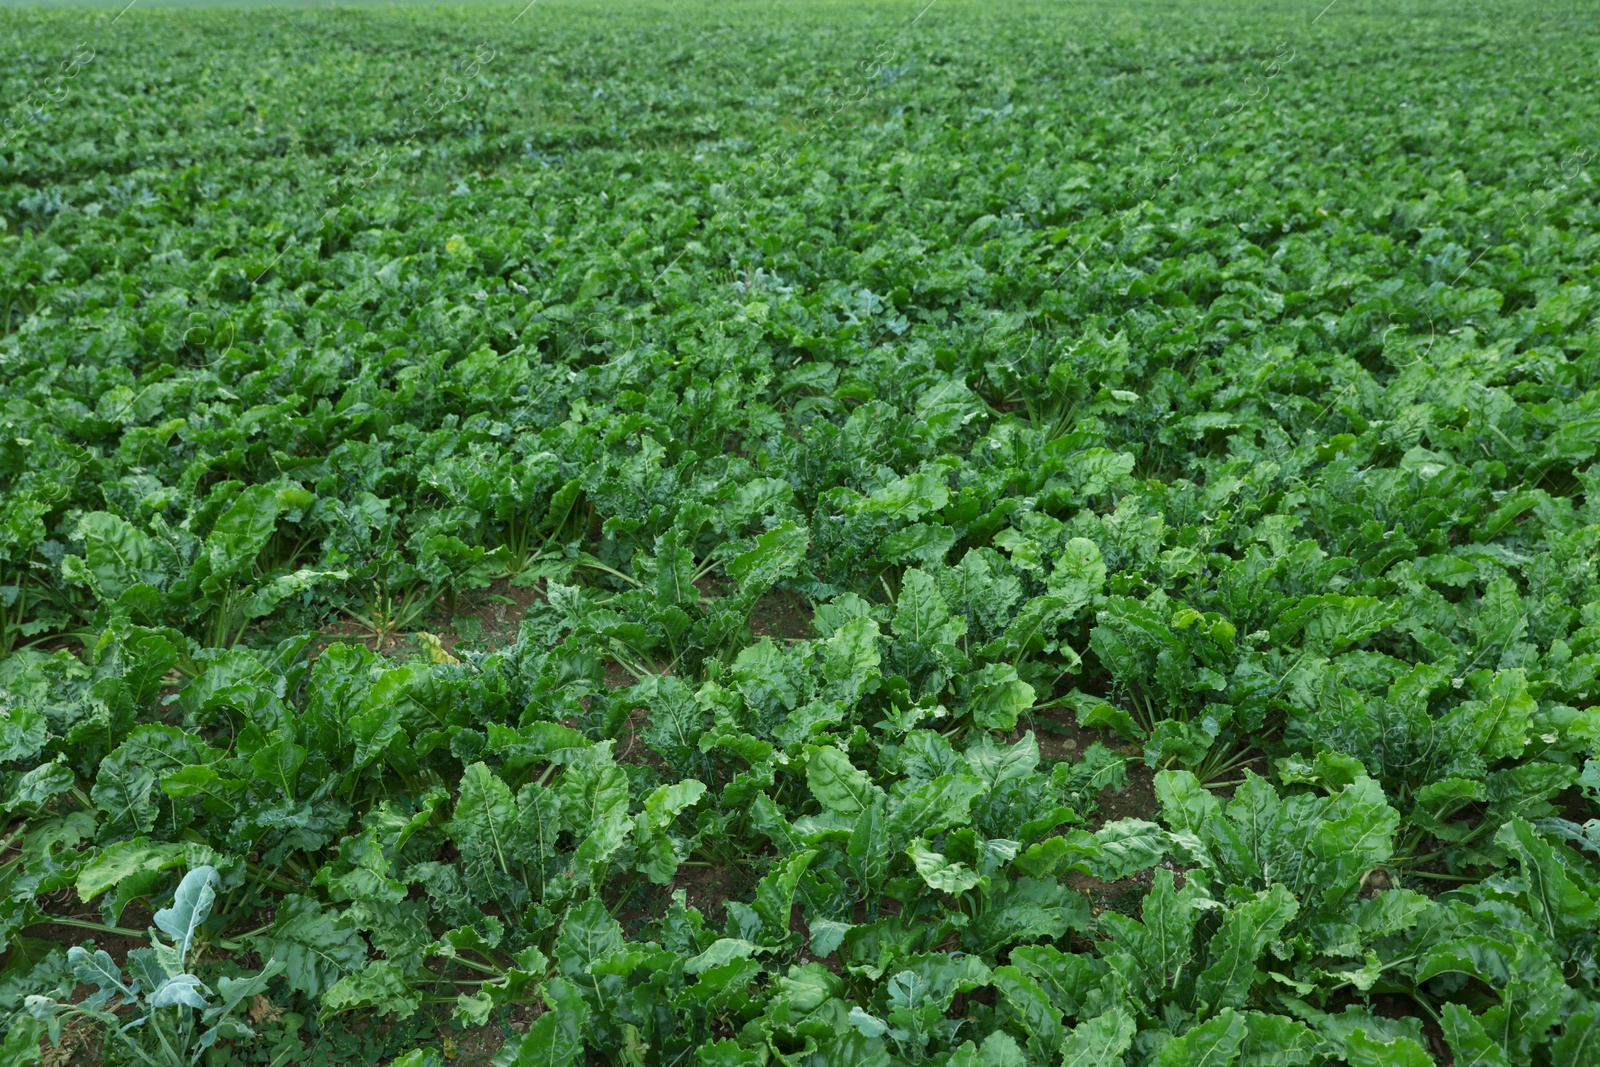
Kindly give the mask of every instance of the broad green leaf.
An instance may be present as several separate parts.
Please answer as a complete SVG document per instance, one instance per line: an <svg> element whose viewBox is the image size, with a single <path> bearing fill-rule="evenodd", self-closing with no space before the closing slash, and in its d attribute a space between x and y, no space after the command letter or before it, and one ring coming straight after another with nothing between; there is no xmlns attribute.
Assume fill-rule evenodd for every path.
<svg viewBox="0 0 1600 1067"><path fill-rule="evenodd" d="M48 722L43 715L25 708L13 708L8 710L0 710L0 762L30 760L40 752L49 736Z"/></svg>
<svg viewBox="0 0 1600 1067"><path fill-rule="evenodd" d="M99 599L105 602L115 601L130 588L141 583L163 584L162 563L155 542L146 534L119 517L105 512L94 512L82 517L75 534L85 544L86 554L80 563L73 557L66 557L62 563L63 575L71 581L87 584Z"/></svg>
<svg viewBox="0 0 1600 1067"><path fill-rule="evenodd" d="M645 742L674 768L688 769L691 765L709 718L686 685L676 677L669 676L653 680L653 685L646 692L649 708L649 727L643 734Z"/></svg>
<svg viewBox="0 0 1600 1067"><path fill-rule="evenodd" d="M992 735L979 734L962 755L968 765L989 787L1011 780L1027 780L1039 766L1040 750L1034 734L1030 729L1019 741L1009 745L998 743Z"/></svg>
<svg viewBox="0 0 1600 1067"><path fill-rule="evenodd" d="M242 617L252 619L268 615L284 601L297 596L302 596L320 584L346 581L350 576L347 571L320 571L307 568L302 568L293 572L276 576L253 590L242 602L240 610Z"/></svg>
<svg viewBox="0 0 1600 1067"><path fill-rule="evenodd" d="M853 705L877 678L881 656L878 646L879 630L876 622L867 617L856 617L843 624L827 639L824 650L823 673L828 683L828 696Z"/></svg>
<svg viewBox="0 0 1600 1067"><path fill-rule="evenodd" d="M734 938L720 938L699 954L684 962L684 972L691 974L699 974L735 960L746 959L768 949L746 940Z"/></svg>
<svg viewBox="0 0 1600 1067"><path fill-rule="evenodd" d="M986 791L985 782L968 775L942 775L913 789L897 801L888 819L888 831L892 840L899 842L918 836L928 836L969 822L971 803Z"/></svg>
<svg viewBox="0 0 1600 1067"><path fill-rule="evenodd" d="M1531 716L1537 709L1537 703L1528 692L1526 674L1521 668L1495 672L1482 698L1465 701L1440 721L1440 733L1451 745L1459 745L1467 752L1476 752L1488 763L1521 754L1527 742Z"/></svg>
<svg viewBox="0 0 1600 1067"><path fill-rule="evenodd" d="M970 692L964 709L972 716L974 724L984 730L1009 730L1015 727L1018 718L1032 707L1036 695L1031 685L1020 680L1015 668L1007 664L990 664L969 675Z"/></svg>
<svg viewBox="0 0 1600 1067"><path fill-rule="evenodd" d="M220 880L215 868L207 866L193 868L184 876L176 889L173 904L156 912L154 918L157 927L172 940L180 962L187 960L195 932L210 914Z"/></svg>
<svg viewBox="0 0 1600 1067"><path fill-rule="evenodd" d="M360 972L345 976L326 991L322 998L318 1013L319 1019L325 1020L343 1012L372 1008L380 1015L394 1014L401 1019L409 1018L421 1004L421 995L408 984L402 971L394 964L385 960L372 960Z"/></svg>
<svg viewBox="0 0 1600 1067"><path fill-rule="evenodd" d="M965 939L970 950L985 953L997 953L1009 945L1063 937L1069 930L1087 930L1091 924L1090 903L1080 894L1053 878L1019 878L992 889L987 907L972 924Z"/></svg>
<svg viewBox="0 0 1600 1067"><path fill-rule="evenodd" d="M933 576L919 568L904 572L893 624L895 636L913 644L930 648L954 643L966 632L965 622L953 618Z"/></svg>
<svg viewBox="0 0 1600 1067"><path fill-rule="evenodd" d="M1262 891L1254 899L1235 906L1224 918L1221 927L1209 944L1214 963L1199 975L1195 989L1198 1000L1213 1010L1243 1006L1258 975L1256 962L1268 943L1276 939L1298 912L1298 903L1285 887L1277 883L1269 889Z"/></svg>
<svg viewBox="0 0 1600 1067"><path fill-rule="evenodd" d="M769 944L778 944L788 940L791 908L801 875L818 854L809 850L791 855L764 877L757 885L752 908L762 921L766 938Z"/></svg>
<svg viewBox="0 0 1600 1067"><path fill-rule="evenodd" d="M17 1015L11 1022L4 1038L0 1045L0 1067L35 1067L43 1061L41 1042L48 1025L41 1020L25 1015Z"/></svg>
<svg viewBox="0 0 1600 1067"><path fill-rule="evenodd" d="M1018 1029L1026 1036L1029 1047L1036 1058L1054 1061L1064 1039L1065 1033L1061 1016L1039 984L1013 966L1008 965L993 969L993 982L1007 1008L1016 1016Z"/></svg>
<svg viewBox="0 0 1600 1067"><path fill-rule="evenodd" d="M1158 825L1141 819L1127 818L1108 823L1094 834L1095 852L1083 859L1082 866L1093 876L1103 881L1113 882L1154 866L1168 851L1170 838Z"/></svg>
<svg viewBox="0 0 1600 1067"><path fill-rule="evenodd" d="M133 875L166 870L182 864L186 853L184 846L174 843L154 843L144 837L109 845L79 870L76 887L80 900L87 902Z"/></svg>
<svg viewBox="0 0 1600 1067"><path fill-rule="evenodd" d="M279 508L276 491L271 486L255 485L241 490L227 510L220 516L206 539L206 551L212 575L231 576L252 563L275 531Z"/></svg>
<svg viewBox="0 0 1600 1067"><path fill-rule="evenodd" d="M208 1025L220 1024L228 1016L232 1014L243 1001L265 992L272 978L283 970L283 964L279 961L270 961L254 974L242 976L223 976L217 979L218 1002L208 1007L202 1021Z"/></svg>
<svg viewBox="0 0 1600 1067"><path fill-rule="evenodd" d="M1231 1007L1162 1045L1156 1060L1159 1067L1218 1067L1235 1063L1248 1032L1245 1017Z"/></svg>
<svg viewBox="0 0 1600 1067"><path fill-rule="evenodd" d="M474 892L492 897L503 891L512 863L511 845L515 833L516 807L509 787L480 762L468 766L463 773L454 816L445 829L461 853L461 870Z"/></svg>
<svg viewBox="0 0 1600 1067"><path fill-rule="evenodd" d="M493 1060L495 1067L570 1067L584 1052L583 1034L589 1017L589 1009L579 989L571 982L560 977L546 982L541 992L547 1008L529 1027L519 1041L508 1042Z"/></svg>
<svg viewBox="0 0 1600 1067"><path fill-rule="evenodd" d="M638 867L655 883L664 885L670 882L678 870L679 856L675 850L669 829L678 815L699 801L706 791L704 783L690 779L657 787L644 802L643 809L635 818L634 840L639 853Z"/></svg>
<svg viewBox="0 0 1600 1067"><path fill-rule="evenodd" d="M978 872L958 862L949 861L945 856L930 850L924 840L918 839L906 850L918 873L929 887L940 892L959 894L973 888L984 880Z"/></svg>
<svg viewBox="0 0 1600 1067"><path fill-rule="evenodd" d="M1593 1063L1600 1052L1600 1009L1591 1006L1582 1011L1576 1012L1566 1019L1561 1036L1554 1041L1551 1051L1552 1064L1580 1064Z"/></svg>
<svg viewBox="0 0 1600 1067"><path fill-rule="evenodd" d="M1370 1037L1358 1029L1346 1038L1344 1050L1345 1058L1350 1067L1436 1067L1433 1059L1419 1043L1407 1037L1398 1037L1388 1041L1381 1041Z"/></svg>
<svg viewBox="0 0 1600 1067"><path fill-rule="evenodd" d="M1172 871L1157 869L1151 889L1144 899L1142 909L1143 924L1136 923L1124 916L1107 913L1101 920L1109 925L1115 945L1128 951L1143 971L1152 989L1157 992L1176 987L1191 963L1194 950L1194 931L1202 906L1212 903L1197 879L1188 879L1182 889L1176 889Z"/></svg>
<svg viewBox="0 0 1600 1067"><path fill-rule="evenodd" d="M946 472L938 468L922 471L893 481L871 494L860 506L862 511L896 517L907 523L914 522L928 512L943 509L949 500Z"/></svg>
<svg viewBox="0 0 1600 1067"><path fill-rule="evenodd" d="M342 922L336 912L322 908L314 898L290 894L282 898L270 934L253 937L249 943L267 960L279 963L289 987L314 999L346 975L363 969L367 955L366 948L354 926Z"/></svg>
<svg viewBox="0 0 1600 1067"><path fill-rule="evenodd" d="M727 560L724 570L737 582L744 597L753 598L775 585L779 580L797 575L804 561L809 542L809 532L806 527L790 522L786 522L755 538L754 547Z"/></svg>
<svg viewBox="0 0 1600 1067"><path fill-rule="evenodd" d="M851 868L864 891L869 895L875 895L880 889L889 866L891 849L883 802L875 799L864 808L857 817L846 846L846 855ZM924 829L907 829L904 834L908 837L927 831ZM920 814L913 818L907 818L908 822L920 821ZM938 819L930 819L929 824L936 823Z"/></svg>
<svg viewBox="0 0 1600 1067"><path fill-rule="evenodd" d="M1251 1011L1243 1013L1247 1031L1241 1050L1239 1067L1309 1067L1318 1060L1319 1052L1324 1043L1321 1037L1300 1021L1282 1016Z"/></svg>
<svg viewBox="0 0 1600 1067"><path fill-rule="evenodd" d="M1587 930L1592 931L1600 921L1600 907L1589 893L1571 876L1552 845L1537 834L1532 826L1522 818L1514 818L1497 833L1496 841L1518 856L1528 888L1527 896L1534 918L1542 924L1552 939L1559 942Z"/></svg>
<svg viewBox="0 0 1600 1067"><path fill-rule="evenodd" d="M10 778L6 784L3 802L0 802L0 810L10 813L22 807L42 804L53 797L69 791L76 783L76 777L68 766L58 761L37 766Z"/></svg>
<svg viewBox="0 0 1600 1067"><path fill-rule="evenodd" d="M854 767L845 753L833 747L807 746L806 751L806 769L807 783L813 795L828 809L846 814L855 814L867 807L880 792L865 773Z"/></svg>
<svg viewBox="0 0 1600 1067"><path fill-rule="evenodd" d="M198 977L192 974L183 973L171 976L148 994L148 1005L155 1010L180 1006L205 1010L209 1005L207 995L210 991Z"/></svg>
<svg viewBox="0 0 1600 1067"><path fill-rule="evenodd" d="M1136 1028L1133 1018L1122 1008L1114 1008L1109 1011L1077 1025L1067 1034L1061 1048L1061 1067L1120 1067L1127 1051L1131 1047Z"/></svg>
<svg viewBox="0 0 1600 1067"><path fill-rule="evenodd" d="M1056 561L1048 581L1050 592L1062 599L1061 614L1070 617L1089 604L1099 595L1106 581L1107 569L1098 546L1088 538L1074 537L1067 542L1060 557Z"/></svg>
<svg viewBox="0 0 1600 1067"><path fill-rule="evenodd" d="M591 964L623 949L625 944L622 929L600 900L592 898L571 908L563 919L554 947L556 960L562 973L571 978L579 978L588 975Z"/></svg>
<svg viewBox="0 0 1600 1067"><path fill-rule="evenodd" d="M1441 1006L1441 1021L1444 1034L1454 1055L1457 1067L1511 1067L1506 1051L1485 1032L1480 1020L1465 1007L1455 1003L1447 1003ZM1583 1061L1567 1060L1562 1062L1578 1063Z"/></svg>
<svg viewBox="0 0 1600 1067"><path fill-rule="evenodd" d="M67 960L77 981L93 985L101 990L121 992L125 995L131 995L131 991L124 981L121 973L111 956L103 950L97 949L91 951L75 945L68 949Z"/></svg>

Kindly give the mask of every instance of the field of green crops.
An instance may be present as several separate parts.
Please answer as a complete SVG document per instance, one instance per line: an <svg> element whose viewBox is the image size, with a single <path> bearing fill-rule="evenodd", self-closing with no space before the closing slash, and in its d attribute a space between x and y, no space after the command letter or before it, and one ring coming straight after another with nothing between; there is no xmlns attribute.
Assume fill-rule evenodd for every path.
<svg viewBox="0 0 1600 1067"><path fill-rule="evenodd" d="M135 7L0 11L0 1066L441 1067L1578 1067L1600 1062L1600 498L1600 54L1600 7L1540 0L1203 0L543 1L458 7L267 4L212 10Z"/></svg>

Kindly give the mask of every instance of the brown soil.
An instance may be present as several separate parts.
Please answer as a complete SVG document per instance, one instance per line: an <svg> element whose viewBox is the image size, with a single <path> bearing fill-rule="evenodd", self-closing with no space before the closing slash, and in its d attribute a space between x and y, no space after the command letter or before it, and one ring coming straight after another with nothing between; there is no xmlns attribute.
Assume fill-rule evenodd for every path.
<svg viewBox="0 0 1600 1067"><path fill-rule="evenodd" d="M673 881L668 888L669 892L681 889L685 890L687 904L699 910L711 925L720 924L725 918L725 902L731 899L740 899L752 889L754 883L748 871L735 867L691 866L685 865L680 867Z"/></svg>
<svg viewBox="0 0 1600 1067"><path fill-rule="evenodd" d="M333 619L322 626L312 644L311 659L332 643L361 644L379 653L403 658L419 650L414 634L419 631L434 634L445 652L453 654L458 646L487 650L502 647L515 640L523 618L532 605L543 599L542 587L530 588L513 585L506 579L496 579L487 588L459 593L453 616L448 612L443 597L437 601L405 631L379 634L350 618Z"/></svg>
<svg viewBox="0 0 1600 1067"><path fill-rule="evenodd" d="M515 1004L510 1007L506 1017L495 1016L486 1025L457 1030L448 1025L442 1025L438 1035L440 1047L446 1062L456 1067L488 1067L502 1047L515 1034L523 1034L539 1012L530 1004Z"/></svg>
<svg viewBox="0 0 1600 1067"><path fill-rule="evenodd" d="M1139 818L1153 820L1160 809L1153 786L1154 771L1141 760L1130 760L1126 766L1128 782L1121 792L1103 790L1099 799L1099 807L1092 828L1124 818Z"/></svg>
<svg viewBox="0 0 1600 1067"><path fill-rule="evenodd" d="M812 627L812 611L801 599L785 591L773 590L756 602L750 614L750 625L752 634L755 638L770 637L776 640L795 641L808 639L815 636Z"/></svg>
<svg viewBox="0 0 1600 1067"><path fill-rule="evenodd" d="M642 740L642 734L649 725L648 709L640 706L632 709L615 738L615 759L653 767L659 770L665 766L659 756Z"/></svg>
<svg viewBox="0 0 1600 1067"><path fill-rule="evenodd" d="M1126 765L1127 784L1122 791L1103 790L1099 798L1097 813L1086 828L1093 830L1106 823L1129 817L1152 819L1159 810L1153 787L1155 771L1143 762L1141 747L1103 729L1089 729L1078 726L1068 712L1053 710L1035 716L1033 725L1042 756L1046 759L1079 759L1086 748L1097 742L1128 758ZM1019 740L1023 730L1020 726L1016 736Z"/></svg>
<svg viewBox="0 0 1600 1067"><path fill-rule="evenodd" d="M516 639L523 618L532 605L544 599L542 582L536 589L513 585L507 579L497 579L488 588L461 594L457 601L455 615L446 619L442 600L428 619L437 626L441 643L448 651L463 643L476 647L495 648L508 644Z"/></svg>
<svg viewBox="0 0 1600 1067"><path fill-rule="evenodd" d="M102 933L74 926L45 922L25 928L25 934L28 939L58 943L64 948L76 945L85 945L92 940L96 948L106 951L120 967L125 965L128 952L133 949L150 946L146 939L111 933ZM123 929L138 930L153 926L153 915L142 901L132 901L123 911L119 925ZM70 916L101 924L103 920L97 908L84 908L73 893L64 895L70 896L71 904L63 907L57 912L81 909L81 913Z"/></svg>
<svg viewBox="0 0 1600 1067"><path fill-rule="evenodd" d="M603 683L610 689L623 688L633 685L638 679L630 672L619 664L613 661L607 661L604 665Z"/></svg>

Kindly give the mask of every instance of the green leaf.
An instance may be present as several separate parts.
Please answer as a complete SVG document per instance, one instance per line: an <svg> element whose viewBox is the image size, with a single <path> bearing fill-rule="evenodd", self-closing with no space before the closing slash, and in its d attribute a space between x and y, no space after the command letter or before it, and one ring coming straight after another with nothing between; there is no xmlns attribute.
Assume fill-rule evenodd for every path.
<svg viewBox="0 0 1600 1067"><path fill-rule="evenodd" d="M1589 893L1569 875L1554 846L1537 834L1533 827L1522 818L1514 818L1497 832L1496 841L1518 856L1528 888L1527 897L1534 919L1542 924L1552 939L1560 942L1586 931L1592 931L1600 921L1600 907Z"/></svg>
<svg viewBox="0 0 1600 1067"><path fill-rule="evenodd" d="M1244 1015L1247 1033L1241 1049L1239 1067L1307 1067L1318 1060L1319 1051L1324 1045L1322 1038L1303 1023L1287 1017L1247 1011Z"/></svg>
<svg viewBox="0 0 1600 1067"><path fill-rule="evenodd" d="M805 526L790 522L785 522L755 538L754 547L729 559L724 569L739 585L742 596L747 600L753 600L782 579L797 575L804 561L809 544L809 531Z"/></svg>
<svg viewBox="0 0 1600 1067"><path fill-rule="evenodd" d="M1080 864L1091 875L1105 882L1118 881L1136 872L1146 870L1155 865L1168 851L1169 837L1158 825L1141 819L1125 818L1105 825L1094 834L1095 851Z"/></svg>
<svg viewBox="0 0 1600 1067"><path fill-rule="evenodd" d="M354 927L340 922L338 913L325 909L313 898L291 894L281 898L270 935L253 937L249 943L263 958L280 964L289 987L312 998L318 997L347 974L361 970L367 958L366 948Z"/></svg>
<svg viewBox="0 0 1600 1067"><path fill-rule="evenodd" d="M582 1035L588 1020L589 1010L579 989L570 981L558 977L546 982L541 992L547 1008L529 1027L519 1041L509 1041L493 1059L494 1067L570 1067L584 1051Z"/></svg>
<svg viewBox="0 0 1600 1067"><path fill-rule="evenodd" d="M1248 1032L1244 1016L1232 1008L1228 1008L1162 1046L1156 1060L1159 1067L1219 1067L1235 1062Z"/></svg>
<svg viewBox="0 0 1600 1067"><path fill-rule="evenodd" d="M210 1005L207 996L209 991L202 981L193 974L183 973L169 977L148 994L148 1003L153 1010L180 1006L204 1010Z"/></svg>
<svg viewBox="0 0 1600 1067"><path fill-rule="evenodd" d="M946 470L935 468L897 479L870 494L860 505L860 510L867 513L896 517L907 523L914 522L928 512L943 509L949 500Z"/></svg>
<svg viewBox="0 0 1600 1067"><path fill-rule="evenodd" d="M94 985L100 990L120 992L126 996L131 996L131 990L124 982L120 971L111 956L103 950L96 949L91 952L83 947L74 945L68 949L67 960L77 981Z"/></svg>
<svg viewBox="0 0 1600 1067"><path fill-rule="evenodd" d="M686 770L691 767L709 718L696 700L693 692L678 677L669 676L650 680L650 684L639 687L649 706L649 726L643 735L645 742L674 768Z"/></svg>
<svg viewBox="0 0 1600 1067"><path fill-rule="evenodd" d="M889 865L891 849L883 802L877 799L868 804L857 817L846 846L846 857L860 884L869 895L874 895L880 890ZM907 831L907 838L919 831ZM915 817L908 817L908 821L915 821Z"/></svg>
<svg viewBox="0 0 1600 1067"><path fill-rule="evenodd" d="M818 853L809 850L791 855L766 875L757 885L752 908L762 921L766 938L769 944L780 944L788 940L791 908L801 875Z"/></svg>
<svg viewBox="0 0 1600 1067"><path fill-rule="evenodd" d="M592 898L570 908L563 920L554 947L557 962L562 973L573 979L588 975L591 964L621 950L626 946L622 928L612 917L602 901Z"/></svg>
<svg viewBox="0 0 1600 1067"><path fill-rule="evenodd" d="M1583 1011L1576 1012L1566 1019L1561 1036L1554 1041L1551 1050L1551 1062L1557 1064L1582 1064L1593 1063L1600 1054L1600 1009L1591 1007Z"/></svg>
<svg viewBox="0 0 1600 1067"><path fill-rule="evenodd" d="M1465 752L1477 752L1487 764L1521 754L1526 744L1532 715L1537 711L1537 703L1529 693L1525 671L1521 668L1495 672L1483 698L1463 702L1440 721L1439 730L1445 739Z"/></svg>
<svg viewBox="0 0 1600 1067"><path fill-rule="evenodd" d="M1435 1067L1434 1061L1420 1044L1407 1037L1398 1037L1386 1042L1369 1037L1364 1031L1356 1030L1346 1038L1344 1052L1345 1058L1350 1067Z"/></svg>
<svg viewBox="0 0 1600 1067"><path fill-rule="evenodd" d="M0 805L0 810L9 813L23 807L35 806L72 789L76 782L76 777L70 768L63 763L55 762L35 767L10 778L6 785L4 800Z"/></svg>
<svg viewBox="0 0 1600 1067"><path fill-rule="evenodd" d="M195 932L209 915L215 899L215 889L221 883L216 868L202 865L189 871L179 883L171 906L157 911L154 916L155 925L173 941L179 962L186 961L193 942Z"/></svg>
<svg viewBox="0 0 1600 1067"><path fill-rule="evenodd" d="M269 961L262 969L254 974L242 976L223 976L217 979L218 1002L208 1008L203 1017L203 1023L221 1028L224 1020L235 1011L243 1001L265 992L271 979L283 970L283 964L278 961ZM202 1037L202 1045L206 1044Z"/></svg>
<svg viewBox="0 0 1600 1067"><path fill-rule="evenodd" d="M1061 598L1060 615L1070 618L1100 595L1106 581L1107 569L1098 546L1087 538L1075 537L1068 540L1048 579L1049 593Z"/></svg>
<svg viewBox="0 0 1600 1067"><path fill-rule="evenodd" d="M1086 729L1105 728L1128 740L1142 740L1146 733L1133 719L1129 711L1101 699L1081 698L1073 705L1076 719L1079 726Z"/></svg>
<svg viewBox="0 0 1600 1067"><path fill-rule="evenodd" d="M389 1067L445 1067L445 1062L439 1052L432 1048L411 1050L395 1058Z"/></svg>
<svg viewBox="0 0 1600 1067"><path fill-rule="evenodd" d="M1009 945L1062 937L1070 930L1085 930L1089 928L1091 915L1088 901L1080 894L1052 878L1019 878L992 890L988 905L971 926L965 940L971 950L983 953L997 953Z"/></svg>
<svg viewBox="0 0 1600 1067"><path fill-rule="evenodd" d="M1142 925L1120 915L1108 913L1101 918L1110 930L1116 947L1126 950L1144 973L1151 989L1157 993L1176 986L1191 962L1194 949L1194 930L1201 905L1211 901L1197 879L1188 879L1181 890L1175 889L1174 873L1165 869L1157 869L1150 892L1145 896L1142 907Z"/></svg>
<svg viewBox="0 0 1600 1067"><path fill-rule="evenodd" d="M877 678L881 655L878 647L879 631L877 623L868 617L856 617L841 625L827 640L824 647L823 673L828 685L827 695L848 704L854 704Z"/></svg>
<svg viewBox="0 0 1600 1067"><path fill-rule="evenodd" d="M3 1041L0 1045L0 1067L35 1067L43 1061L41 1042L46 1030L46 1023L26 1015L18 1015L12 1019Z"/></svg>
<svg viewBox="0 0 1600 1067"><path fill-rule="evenodd" d="M919 836L929 836L955 826L966 824L971 818L971 803L988 790L983 781L970 775L943 775L924 783L904 795L896 802L888 819L888 831L891 841L900 842Z"/></svg>
<svg viewBox="0 0 1600 1067"><path fill-rule="evenodd" d="M0 762L31 760L40 752L49 736L48 722L43 715L25 708L0 709Z"/></svg>
<svg viewBox="0 0 1600 1067"><path fill-rule="evenodd" d="M243 618L252 619L268 615L284 601L297 596L301 596L324 582L343 582L351 576L345 571L321 571L302 568L293 572L279 575L254 589L241 603L240 613Z"/></svg>
<svg viewBox="0 0 1600 1067"><path fill-rule="evenodd" d="M343 1012L369 1008L381 1015L393 1014L402 1019L408 1018L421 1005L421 994L409 986L401 969L387 960L372 960L361 972L345 976L324 993L317 1017L324 1021Z"/></svg>
<svg viewBox="0 0 1600 1067"><path fill-rule="evenodd" d="M1013 965L995 968L992 975L995 988L999 991L1004 1003L1017 1018L1021 1031L1026 1035L1029 1047L1037 1059L1054 1059L1063 1042L1065 1034L1061 1016L1041 986Z"/></svg>
<svg viewBox="0 0 1600 1067"><path fill-rule="evenodd" d="M1486 1033L1479 1019L1464 1006L1454 1003L1447 1003L1441 1006L1441 1021L1444 1034L1454 1055L1456 1067L1511 1067L1505 1050ZM1574 1063L1583 1062L1578 1060L1557 1060L1556 1062Z"/></svg>
<svg viewBox="0 0 1600 1067"><path fill-rule="evenodd" d="M854 767L845 753L834 747L807 746L805 750L807 784L817 800L830 810L846 814L857 814L868 806L881 792L870 780L866 774Z"/></svg>
<svg viewBox="0 0 1600 1067"><path fill-rule="evenodd" d="M461 870L473 892L491 897L503 892L511 870L511 844L515 833L516 809L510 788L483 763L479 762L468 766L463 772L455 813L445 829L461 853Z"/></svg>
<svg viewBox="0 0 1600 1067"><path fill-rule="evenodd" d="M113 602L131 587L144 583L155 585L164 583L163 567L155 542L123 519L105 512L94 512L82 517L75 534L85 544L86 554L81 564L76 564L74 556L63 559L63 574L68 580L88 585L98 599L104 602Z"/></svg>
<svg viewBox="0 0 1600 1067"><path fill-rule="evenodd" d="M990 664L969 675L970 692L963 710L971 715L975 725L984 730L1009 730L1015 727L1018 718L1033 706L1036 695L1031 685L1020 680L1015 668L1008 664Z"/></svg>
<svg viewBox="0 0 1600 1067"><path fill-rule="evenodd" d="M241 490L230 506L218 519L206 539L206 552L212 575L232 576L253 563L275 531L278 512L277 492L269 485L254 485Z"/></svg>
<svg viewBox="0 0 1600 1067"><path fill-rule="evenodd" d="M684 962L684 972L691 974L700 974L733 961L749 958L768 949L747 940L732 938L719 938L701 953Z"/></svg>
<svg viewBox="0 0 1600 1067"><path fill-rule="evenodd" d="M908 570L903 574L893 625L895 636L916 645L930 648L952 644L967 632L964 621L954 619L932 575L919 568Z"/></svg>
<svg viewBox="0 0 1600 1067"><path fill-rule="evenodd" d="M645 800L642 811L635 817L634 840L640 856L638 866L654 883L664 885L670 882L678 870L679 858L669 831L678 815L698 802L706 792L706 786L697 780L690 779L658 787Z"/></svg>
<svg viewBox="0 0 1600 1067"><path fill-rule="evenodd" d="M929 887L940 892L959 894L973 888L985 879L976 871L958 862L949 861L945 856L930 850L924 840L918 839L906 850L918 873Z"/></svg>
<svg viewBox="0 0 1600 1067"><path fill-rule="evenodd" d="M1214 963L1197 977L1196 998L1212 1010L1243 1006L1258 975L1256 962L1267 945L1276 938L1298 912L1298 903L1290 892L1279 883L1259 893L1254 899L1234 907L1226 916L1219 931L1209 943Z"/></svg>
<svg viewBox="0 0 1600 1067"><path fill-rule="evenodd" d="M131 876L142 873L163 871L182 864L186 853L185 847L175 843L152 843L148 838L137 838L130 841L114 843L102 850L79 871L76 887L80 899L86 903Z"/></svg>
<svg viewBox="0 0 1600 1067"><path fill-rule="evenodd" d="M1113 1008L1107 1012L1077 1025L1068 1033L1061 1047L1061 1067L1121 1067L1125 1054L1131 1046L1136 1029L1133 1017L1121 1008Z"/></svg>

